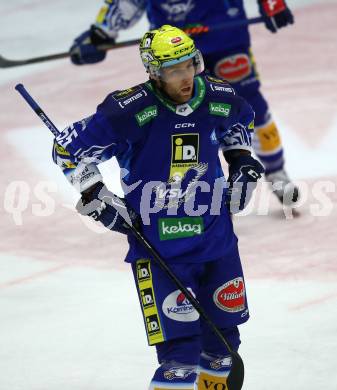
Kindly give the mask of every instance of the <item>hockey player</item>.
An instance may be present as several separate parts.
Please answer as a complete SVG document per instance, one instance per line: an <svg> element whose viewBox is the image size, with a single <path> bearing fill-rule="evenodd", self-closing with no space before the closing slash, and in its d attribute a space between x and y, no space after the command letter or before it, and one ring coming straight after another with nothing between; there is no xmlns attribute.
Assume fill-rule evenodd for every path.
<svg viewBox="0 0 337 390"><path fill-rule="evenodd" d="M77 208L81 214L91 216L112 230L128 234L129 248L126 261L131 263L144 320L149 345L156 345L159 365L149 387L156 390L173 389L193 390L226 389L226 380L231 368L231 359L227 350L203 322L191 304L128 231L125 219L138 228L158 251L176 275L195 296L235 350L240 344L238 325L248 320L249 316L244 281L237 243L228 209L235 212L243 209L250 199L249 183L253 188L263 172L263 166L250 155L254 115L252 108L224 80L202 75L203 59L193 40L178 28L167 25L144 34L140 47L140 56L150 78L147 82L122 91L112 92L97 108L96 113L66 128L54 141L53 157L71 183L82 193ZM97 164L112 157L116 157L124 176L122 186L125 191L125 199L118 198L106 189ZM224 191L225 182L219 159L220 148L229 164L228 192ZM123 215L123 206L129 212Z"/></svg>
<svg viewBox="0 0 337 390"><path fill-rule="evenodd" d="M298 199L298 189L291 182L284 168L284 160L283 149L278 129L270 113L268 105L260 90L260 80L257 72L253 55L250 46L250 38L247 25L200 35L195 38L196 45L203 54L206 68L209 72L217 77L224 78L232 84L239 95L244 97L248 101L255 111L255 125L256 133L253 140L254 151L266 169L266 180L273 184L273 191L284 204L290 204ZM152 29L168 22L182 28L197 24L212 25L246 19L246 15L243 5L243 0L187 0L105 0L105 4L99 13L95 23L91 26L90 30L76 38L71 49L73 64L95 63L104 59L106 53L95 48L98 44L113 43L120 30L129 28L138 20L145 10ZM258 0L259 11L265 18L266 27L273 32L283 27L293 23L293 17L284 0Z"/></svg>

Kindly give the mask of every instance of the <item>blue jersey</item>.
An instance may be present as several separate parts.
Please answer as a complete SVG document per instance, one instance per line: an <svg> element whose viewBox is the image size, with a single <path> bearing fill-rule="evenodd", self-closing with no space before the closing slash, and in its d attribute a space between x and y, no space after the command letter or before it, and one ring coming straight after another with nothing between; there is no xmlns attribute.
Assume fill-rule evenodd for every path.
<svg viewBox="0 0 337 390"><path fill-rule="evenodd" d="M217 24L244 20L247 19L242 0L138 0L105 0L106 5L102 9L98 16L96 24L112 36L116 36L119 30L128 28L138 21L145 11L152 29L157 28L165 24L170 24L182 28L197 24L207 25L211 26ZM194 38L197 47L204 55L217 51L226 49L226 50L240 46L250 47L250 40L247 26L239 26L199 35Z"/></svg>
<svg viewBox="0 0 337 390"><path fill-rule="evenodd" d="M237 241L227 209L223 204L225 181L219 158L219 150L243 149L250 150L254 115L251 107L224 81L210 76L197 76L194 81L194 96L185 104L174 105L149 81L126 90L113 92L98 106L95 114L66 128L56 139L54 150L54 160L62 169L71 182L75 183L79 175L77 170L80 165L88 166L115 156L123 172L123 187L128 204L143 217L142 232L168 262L204 262L235 254ZM132 262L140 258L147 258L148 254L130 234L129 240L130 248L126 260Z"/></svg>

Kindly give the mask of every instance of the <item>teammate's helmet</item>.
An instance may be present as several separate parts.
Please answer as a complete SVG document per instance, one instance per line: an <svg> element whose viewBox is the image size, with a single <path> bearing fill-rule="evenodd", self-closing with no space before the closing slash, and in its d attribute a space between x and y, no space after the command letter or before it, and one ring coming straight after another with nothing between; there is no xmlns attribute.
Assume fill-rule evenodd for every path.
<svg viewBox="0 0 337 390"><path fill-rule="evenodd" d="M168 25L164 25L158 29L148 31L141 40L139 49L143 64L150 75L160 78L162 69L182 62L192 58L195 67L196 75L200 73L204 70L204 64L202 56L199 50L196 49L194 42L187 34L178 28Z"/></svg>

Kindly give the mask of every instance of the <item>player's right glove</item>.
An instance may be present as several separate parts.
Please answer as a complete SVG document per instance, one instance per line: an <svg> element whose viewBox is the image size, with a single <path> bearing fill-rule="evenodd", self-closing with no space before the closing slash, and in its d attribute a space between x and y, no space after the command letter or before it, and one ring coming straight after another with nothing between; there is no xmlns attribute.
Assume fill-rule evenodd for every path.
<svg viewBox="0 0 337 390"><path fill-rule="evenodd" d="M102 182L98 182L83 192L81 197L76 206L77 211L82 215L90 216L97 221L101 222L103 225L109 229L120 233L127 234L130 229L128 224L134 226L139 229L141 218L129 207L128 207L125 200L110 192Z"/></svg>
<svg viewBox="0 0 337 390"><path fill-rule="evenodd" d="M105 32L93 24L90 29L82 34L74 40L73 44L70 49L71 61L76 65L91 64L99 62L105 59L106 55L106 50L98 50L96 46L103 45L111 45L115 44L114 38L109 37Z"/></svg>
<svg viewBox="0 0 337 390"><path fill-rule="evenodd" d="M258 179L260 179L265 170L261 163L255 159L250 155L241 155L231 159L229 166L229 173L228 182L229 186L225 196L225 202L228 209L233 215L243 210L248 204L251 198L253 192L256 187Z"/></svg>
<svg viewBox="0 0 337 390"><path fill-rule="evenodd" d="M294 19L292 13L284 0L258 0L258 3L260 14L264 17L264 21L267 29L274 33L277 32L278 29L294 23Z"/></svg>

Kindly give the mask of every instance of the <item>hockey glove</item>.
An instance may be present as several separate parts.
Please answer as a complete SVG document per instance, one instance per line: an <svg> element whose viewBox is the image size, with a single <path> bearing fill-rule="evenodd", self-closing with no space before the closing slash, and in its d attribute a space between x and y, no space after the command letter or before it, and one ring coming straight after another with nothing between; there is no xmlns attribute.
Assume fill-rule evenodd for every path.
<svg viewBox="0 0 337 390"><path fill-rule="evenodd" d="M90 30L86 31L74 40L74 42L70 49L71 61L76 65L91 64L99 62L105 59L106 55L106 50L98 50L96 46L105 44L107 45L111 45L115 44L115 40L107 35L104 31L97 27L92 24Z"/></svg>
<svg viewBox="0 0 337 390"><path fill-rule="evenodd" d="M259 161L255 160L251 155L241 155L231 160L229 167L229 175L228 180L229 186L225 196L225 202L227 207L232 214L242 211L248 204L251 198L253 192L257 184L257 180L261 178L261 176L264 172L264 168Z"/></svg>
<svg viewBox="0 0 337 390"><path fill-rule="evenodd" d="M258 0L260 14L264 17L264 21L267 29L274 33L277 32L278 29L294 23L294 19L292 13L286 4L285 0Z"/></svg>
<svg viewBox="0 0 337 390"><path fill-rule="evenodd" d="M98 182L83 193L81 198L76 206L76 210L82 215L90 216L97 221L101 222L104 226L111 230L124 234L128 233L130 229L128 225L134 225L138 230L140 223L140 218L132 209L128 207L125 200L110 192L102 182Z"/></svg>

